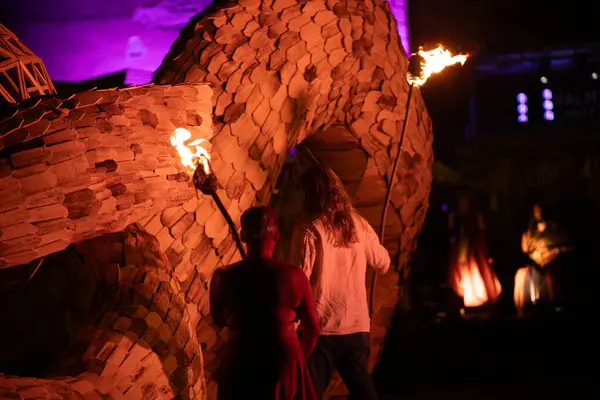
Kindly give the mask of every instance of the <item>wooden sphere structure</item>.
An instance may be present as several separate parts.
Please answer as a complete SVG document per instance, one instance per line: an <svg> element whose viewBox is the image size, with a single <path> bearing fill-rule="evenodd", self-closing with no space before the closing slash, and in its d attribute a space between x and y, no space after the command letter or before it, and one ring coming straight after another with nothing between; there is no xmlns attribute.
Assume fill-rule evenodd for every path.
<svg viewBox="0 0 600 400"><path fill-rule="evenodd" d="M0 102L16 103L33 97L57 93L55 89L43 62L26 46L18 39L16 35L0 23Z"/></svg>

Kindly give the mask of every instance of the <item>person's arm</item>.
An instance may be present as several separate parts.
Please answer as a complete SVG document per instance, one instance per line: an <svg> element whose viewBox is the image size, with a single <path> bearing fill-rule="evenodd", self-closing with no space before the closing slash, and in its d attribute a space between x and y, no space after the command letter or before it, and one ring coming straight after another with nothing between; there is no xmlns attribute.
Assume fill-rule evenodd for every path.
<svg viewBox="0 0 600 400"><path fill-rule="evenodd" d="M210 312L214 321L215 325L221 328L225 327L226 323L224 313L224 309L221 284L222 272L217 268L214 272L211 281L210 280L209 294Z"/></svg>
<svg viewBox="0 0 600 400"><path fill-rule="evenodd" d="M316 258L316 235L309 227L303 226L295 231L292 240L290 259L290 264L300 267L304 272L307 278L310 279Z"/></svg>
<svg viewBox="0 0 600 400"><path fill-rule="evenodd" d="M295 286L299 288L301 297L297 312L302 328L302 332L300 336L300 344L306 359L314 349L320 332L319 321L315 303L310 286L309 282L305 274L296 269L294 275Z"/></svg>
<svg viewBox="0 0 600 400"><path fill-rule="evenodd" d="M378 237L372 227L367 222L363 220L362 223L366 231L366 241L365 245L367 264L377 272L383 274L388 271L391 262L389 254L385 247L381 244Z"/></svg>

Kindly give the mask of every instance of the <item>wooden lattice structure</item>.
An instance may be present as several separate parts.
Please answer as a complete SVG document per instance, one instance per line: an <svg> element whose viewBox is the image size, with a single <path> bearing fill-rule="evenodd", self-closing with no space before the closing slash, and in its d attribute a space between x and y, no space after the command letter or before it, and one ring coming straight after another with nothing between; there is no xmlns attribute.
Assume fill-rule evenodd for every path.
<svg viewBox="0 0 600 400"><path fill-rule="evenodd" d="M54 86L42 61L9 30L0 23L0 102L4 102L15 103L32 97L56 93Z"/></svg>

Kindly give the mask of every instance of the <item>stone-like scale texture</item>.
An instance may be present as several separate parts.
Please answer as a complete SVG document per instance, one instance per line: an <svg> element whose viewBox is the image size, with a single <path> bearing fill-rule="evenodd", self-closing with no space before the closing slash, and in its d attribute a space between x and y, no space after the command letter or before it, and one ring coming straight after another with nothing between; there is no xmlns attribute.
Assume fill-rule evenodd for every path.
<svg viewBox="0 0 600 400"><path fill-rule="evenodd" d="M187 127L196 138L210 139L212 135L210 98L213 92L205 85L182 85L175 87L143 87L130 89L83 92L67 100L43 99L5 109L11 117L0 121L0 186L0 267L21 264L63 249L69 244L106 233L123 230L127 225L172 205L179 205L189 200L196 201L196 195L182 166L177 151L170 145L170 136L176 127Z"/></svg>
<svg viewBox="0 0 600 400"><path fill-rule="evenodd" d="M106 235L83 242L74 246L85 260L85 264L98 270L103 269L117 271L114 284L118 281L118 287L98 320L81 329L71 354L67 353L51 374L59 378L41 379L0 376L0 399L171 399L176 397L184 399L205 398L202 354L190 316L184 294L176 277L156 238L135 224L127 227L123 232ZM71 371L83 371L77 374Z"/></svg>
<svg viewBox="0 0 600 400"><path fill-rule="evenodd" d="M268 202L289 147L313 135L307 142L323 162L336 170L351 192L358 208L376 228L404 114L408 85L406 81L407 59L401 48L395 24L386 1L381 0L351 1L240 0L217 2L189 23L157 72L154 81L159 84L207 82L212 88L212 166L223 187L219 193L237 224L241 212L252 204ZM118 229L138 220L148 233L156 236L174 271L186 302L190 320L204 351L204 364L209 398L215 394L215 383L210 377L217 367L225 333L215 329L208 312L207 284L215 268L239 259L224 219L209 198L201 196L197 200L182 174L173 152L164 148L163 158L156 157L175 169L158 175L159 166L138 167L159 177L160 185L174 185L153 196L147 206L129 214L130 218L118 225L120 217L112 219L108 228L97 217L94 228L85 225L79 240ZM389 250L398 254L398 266L379 281L373 331L374 343L380 343L398 294L396 282L412 251L426 211L431 177L431 124L420 95L415 93L403 158L399 170L387 226ZM18 217L27 203L19 203L18 211L0 220L13 227L22 222L26 232L33 244L24 240L7 254L4 249L0 253L6 266L29 261L40 253L7 260L8 255L36 248L40 234L35 217ZM129 129L118 128L135 136L139 129L150 129L142 122L149 116L141 111L146 104L137 104L120 120L129 119ZM48 134L47 128L4 136L11 128L2 127L3 144L12 148L30 136ZM75 174L92 178L90 170L105 168L101 163L118 157L120 145L115 144L116 155L100 156ZM14 160L2 165L6 193L21 193L11 189L15 183ZM172 129L184 121L152 112L164 123L161 142L165 146ZM107 190L105 195L130 208L138 204L135 196L119 199L123 192ZM53 219L70 220L68 208L62 200L51 202L65 208ZM172 109L194 111L198 106L182 101ZM74 201L76 211L89 212L83 197ZM122 183L131 192L134 181L145 180L145 176L132 173L134 180ZM33 167L44 169L53 163L45 158L34 163ZM133 90L186 90L184 85L172 89L158 86ZM64 129L64 134L76 134L88 124ZM73 146L68 138L54 142ZM34 148L48 148L36 139ZM2 206L10 212L15 209L14 204ZM55 187L68 181L56 178ZM151 207L167 194L163 204ZM96 189L81 185L77 190ZM109 114L103 114L98 119L110 119ZM153 104L157 107L167 106L159 101ZM65 229L77 232L77 225ZM353 149L352 158L344 151ZM89 148L74 150L87 153Z"/></svg>
<svg viewBox="0 0 600 400"><path fill-rule="evenodd" d="M340 174L345 183L360 184L354 197L367 219L377 228L385 191L385 183L389 176L403 119L408 89L406 77L407 58L401 47L396 25L386 0L329 0L241 0L237 1L218 1L190 22L181 34L155 75L154 83L207 82L213 87L214 121L213 157L219 168L229 172L218 177L224 182L233 182L244 190L228 192L228 201L245 206L268 201L289 148L314 133L328 131L324 137L334 144L343 135L329 128L341 124L345 133L342 140L358 148L365 166L358 174L343 176L344 169L353 170L352 160L336 161L335 152L323 152L320 158ZM405 151L394 190L386 230L390 252L398 254L397 272L406 265L425 216L431 179L431 123L420 95L416 92L404 147ZM399 291L397 285L399 273L391 273L379 280L373 330L374 358L378 355ZM253 185L245 172L245 164L257 162L269 174L262 186ZM217 358L218 347L209 346L204 358ZM211 265L204 264L205 278L212 273ZM209 383L213 367L207 363ZM211 327L201 325L200 335ZM238 217L236 206L230 207Z"/></svg>

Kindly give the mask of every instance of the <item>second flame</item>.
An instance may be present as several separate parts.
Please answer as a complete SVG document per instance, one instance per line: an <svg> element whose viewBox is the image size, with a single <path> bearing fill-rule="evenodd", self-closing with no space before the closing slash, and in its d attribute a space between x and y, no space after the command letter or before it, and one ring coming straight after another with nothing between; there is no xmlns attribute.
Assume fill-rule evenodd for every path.
<svg viewBox="0 0 600 400"><path fill-rule="evenodd" d="M411 74L408 75L408 81L415 86L420 86L424 84L430 76L440 72L449 66L460 63L462 66L466 62L468 55L452 55L452 53L441 45L440 44L437 48L429 51L424 51L421 47L417 53L422 58L421 67L421 72L419 76L415 76Z"/></svg>
<svg viewBox="0 0 600 400"><path fill-rule="evenodd" d="M210 174L210 168L209 161L211 157L207 150L203 146L199 145L207 140L200 138L188 144L184 143L189 140L192 136L191 132L184 128L177 128L171 136L170 139L172 145L177 149L183 165L188 169L191 174L193 174L197 167L202 164L205 174Z"/></svg>

